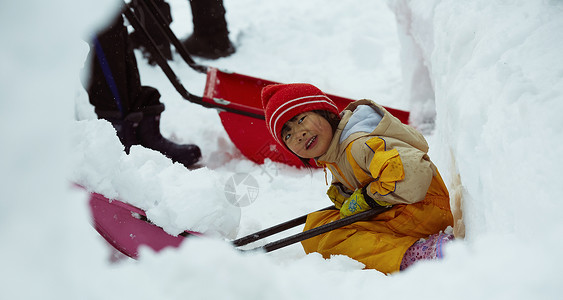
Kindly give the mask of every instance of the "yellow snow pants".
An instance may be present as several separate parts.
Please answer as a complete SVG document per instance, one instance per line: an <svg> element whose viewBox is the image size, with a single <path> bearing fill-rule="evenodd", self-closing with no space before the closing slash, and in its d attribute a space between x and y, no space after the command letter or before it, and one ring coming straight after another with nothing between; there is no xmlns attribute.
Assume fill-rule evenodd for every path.
<svg viewBox="0 0 563 300"><path fill-rule="evenodd" d="M417 203L405 205L395 205L389 210L380 214L368 221L358 222L303 241L302 244L306 253L319 252L324 258L328 258L332 255L345 255L363 263L369 269L375 269L384 273L390 273L398 271L403 257L407 249L418 240L440 232L448 226L453 226L453 218L450 208L448 191L439 175L434 177L424 200ZM312 213L308 215L304 230L308 230L334 221L340 218L338 210L326 210Z"/></svg>

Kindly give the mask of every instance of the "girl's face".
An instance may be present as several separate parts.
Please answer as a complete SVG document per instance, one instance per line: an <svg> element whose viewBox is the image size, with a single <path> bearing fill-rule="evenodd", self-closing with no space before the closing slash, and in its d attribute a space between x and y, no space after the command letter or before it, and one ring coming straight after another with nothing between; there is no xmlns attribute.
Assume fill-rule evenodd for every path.
<svg viewBox="0 0 563 300"><path fill-rule="evenodd" d="M298 156L308 159L318 157L326 153L332 140L333 134L332 128L329 122L325 118L314 112L306 112L298 115L287 122L282 130L282 139L287 147Z"/></svg>

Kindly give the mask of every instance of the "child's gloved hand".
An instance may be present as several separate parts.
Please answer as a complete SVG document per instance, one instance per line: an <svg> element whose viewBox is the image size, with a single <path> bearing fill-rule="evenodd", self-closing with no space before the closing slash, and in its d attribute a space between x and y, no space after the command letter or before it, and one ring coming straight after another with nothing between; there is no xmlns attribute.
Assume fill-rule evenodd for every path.
<svg viewBox="0 0 563 300"><path fill-rule="evenodd" d="M337 183L332 184L327 191L327 195L328 195L330 199L334 204L337 209L341 209L343 203L351 196L352 192L352 191L346 189L342 184L337 182Z"/></svg>
<svg viewBox="0 0 563 300"><path fill-rule="evenodd" d="M349 198L345 200L340 209L340 217L343 218L365 211L375 207L383 207L392 205L383 201L376 201L365 194L365 187L356 190Z"/></svg>

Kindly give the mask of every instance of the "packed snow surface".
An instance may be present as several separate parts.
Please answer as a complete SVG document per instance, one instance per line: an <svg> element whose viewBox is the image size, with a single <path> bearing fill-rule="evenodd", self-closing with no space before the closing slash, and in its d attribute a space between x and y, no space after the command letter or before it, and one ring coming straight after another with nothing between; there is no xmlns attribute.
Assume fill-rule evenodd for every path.
<svg viewBox="0 0 563 300"><path fill-rule="evenodd" d="M374 270L362 270L362 264L342 255L326 260L317 254L305 255L299 243L270 253L240 253L225 240L240 237L330 205L324 193L327 188L323 171L298 169L267 161L262 165L253 164L238 151L223 128L217 112L185 101L174 89L159 68L148 65L139 51L137 55L143 84L158 88L166 107L161 120L161 133L177 143L195 143L202 148L204 168L189 170L154 151L135 145L127 156L108 122L97 120L80 80L88 51L87 40L119 10L119 0L4 2L0 10L2 67L0 73L0 299L336 299L368 297L403 299L560 299L563 292L561 270L563 191L560 172L563 168L563 59L563 2L512 0L347 1L333 0L286 1L225 0L230 36L238 51L232 56L213 61L196 59L200 63L274 81L312 83L328 93L355 99L368 98L387 106L411 111L411 124L426 134L431 148L430 154L452 192L462 193L466 238L449 244L444 260L417 264L405 272L387 275ZM177 249L167 249L158 253L144 247L139 260L120 259L91 226L86 193L72 183L143 208L151 220L173 235L187 229L206 233L207 238L189 238ZM235 206L227 201L226 183L237 174L251 174L258 187L257 199L248 206ZM176 54L171 65L189 92L202 95L206 77L192 70ZM190 8L187 0L172 0L173 29L180 38L188 37L192 29ZM254 246L281 238L284 234L271 237ZM300 232L297 227L284 235Z"/></svg>

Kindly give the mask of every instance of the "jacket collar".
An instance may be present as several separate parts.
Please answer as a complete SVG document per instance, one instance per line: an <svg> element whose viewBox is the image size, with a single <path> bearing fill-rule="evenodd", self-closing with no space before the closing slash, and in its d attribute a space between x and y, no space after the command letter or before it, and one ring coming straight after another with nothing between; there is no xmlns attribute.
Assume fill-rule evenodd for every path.
<svg viewBox="0 0 563 300"><path fill-rule="evenodd" d="M339 156L339 155L343 153L346 147L342 147L342 146L339 142L340 138L345 127L348 121L352 115L352 111L351 111L346 108L341 114L341 119L335 132L333 136L330 144L328 149L326 153L315 159L317 162L317 164L326 162L330 163L334 163Z"/></svg>
<svg viewBox="0 0 563 300"><path fill-rule="evenodd" d="M378 112L383 116L377 128L384 127L388 127L391 121L388 113L380 106L369 100L362 99L364 100L358 100L351 103L341 112L341 119L331 141L329 148L326 153L315 159L318 165L324 163L332 163L336 162L337 158L343 154L348 144L360 137L365 136L366 132L360 132L354 133L349 136L341 143L339 142L345 128L352 116L354 110L361 105L368 105Z"/></svg>

